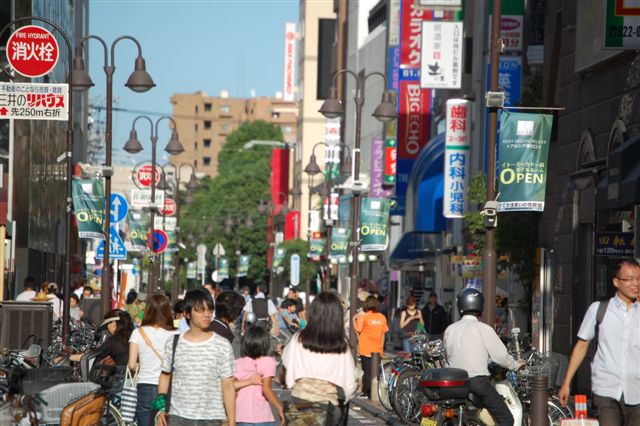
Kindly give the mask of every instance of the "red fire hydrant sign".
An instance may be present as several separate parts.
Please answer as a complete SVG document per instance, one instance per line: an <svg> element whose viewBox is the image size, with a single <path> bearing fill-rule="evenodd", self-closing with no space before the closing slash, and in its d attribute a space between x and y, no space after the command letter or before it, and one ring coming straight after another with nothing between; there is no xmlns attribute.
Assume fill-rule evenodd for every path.
<svg viewBox="0 0 640 426"><path fill-rule="evenodd" d="M54 120L68 121L68 84L20 83L16 83L0 82L0 119Z"/></svg>
<svg viewBox="0 0 640 426"><path fill-rule="evenodd" d="M59 46L54 36L46 29L42 27L33 25L29 25L20 28L10 35L6 48L7 59L12 68L17 72L26 77L38 77L48 74L55 66L59 57Z"/></svg>

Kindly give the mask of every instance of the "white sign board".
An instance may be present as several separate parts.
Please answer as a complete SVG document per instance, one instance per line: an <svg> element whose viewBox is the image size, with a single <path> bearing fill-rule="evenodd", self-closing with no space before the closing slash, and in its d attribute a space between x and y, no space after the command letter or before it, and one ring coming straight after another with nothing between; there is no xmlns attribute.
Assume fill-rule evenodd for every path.
<svg viewBox="0 0 640 426"><path fill-rule="evenodd" d="M68 121L68 84L20 83L0 82L0 119L52 120L63 121Z"/></svg>
<svg viewBox="0 0 640 426"><path fill-rule="evenodd" d="M151 189L132 189L131 192L130 207L134 209L141 209L150 206L151 196ZM155 195L155 205L160 206L164 206L164 191L156 190Z"/></svg>
<svg viewBox="0 0 640 426"><path fill-rule="evenodd" d="M285 26L284 64L284 83L283 87L284 91L283 98L284 101L295 101L295 80L296 58L296 40L297 36L296 31L296 23L287 22Z"/></svg>
<svg viewBox="0 0 640 426"><path fill-rule="evenodd" d="M463 26L462 22L424 21L422 25L422 36L420 84L422 88L445 89L461 89L462 69Z"/></svg>
<svg viewBox="0 0 640 426"><path fill-rule="evenodd" d="M449 218L462 218L467 209L467 201L465 196L468 192L470 153L470 146L469 133L471 124L469 102L462 99L449 99L446 103L445 155L444 160L443 216Z"/></svg>
<svg viewBox="0 0 640 426"><path fill-rule="evenodd" d="M162 229L166 231L175 231L177 220L175 217L170 217L154 216L154 229Z"/></svg>
<svg viewBox="0 0 640 426"><path fill-rule="evenodd" d="M297 254L292 254L290 260L290 280L292 285L295 286L299 285L300 281L300 256Z"/></svg>

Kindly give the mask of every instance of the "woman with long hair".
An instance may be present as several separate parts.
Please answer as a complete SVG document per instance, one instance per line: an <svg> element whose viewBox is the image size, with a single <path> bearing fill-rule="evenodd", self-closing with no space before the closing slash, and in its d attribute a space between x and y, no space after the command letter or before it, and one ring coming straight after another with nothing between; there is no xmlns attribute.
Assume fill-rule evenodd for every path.
<svg viewBox="0 0 640 426"><path fill-rule="evenodd" d="M128 364L129 356L129 339L133 330L133 323L130 316L127 312L117 309L107 312L104 317L104 320L99 327L100 330L106 328L108 332L108 337L101 345L86 354L95 357L96 365L109 356L117 365L124 366ZM69 356L71 361L79 361L85 354L82 353Z"/></svg>
<svg viewBox="0 0 640 426"><path fill-rule="evenodd" d="M383 354L385 333L389 330L386 317L380 313L381 305L376 296L370 295L365 300L363 304L363 311L355 315L353 319L355 332L358 334L358 348L363 372L362 389L363 393L366 397L370 397L371 393L371 373L372 353Z"/></svg>
<svg viewBox="0 0 640 426"><path fill-rule="evenodd" d="M417 302L415 296L409 296L406 300L406 308L401 312L400 321L400 327L403 332L403 351L410 353L412 350L411 338L415 336L419 327L420 323L424 329L424 323L421 311L417 307Z"/></svg>
<svg viewBox="0 0 640 426"><path fill-rule="evenodd" d="M309 307L306 328L293 336L285 348L281 359L286 369L286 385L291 388L294 403L299 400L327 404L329 408L323 412L330 412L329 418L321 420L322 424L338 425L346 422L348 410L348 402L353 396L356 390L356 374L354 361L348 345L343 322L343 309L338 295L331 292L321 292Z"/></svg>
<svg viewBox="0 0 640 426"><path fill-rule="evenodd" d="M173 315L169 299L161 294L157 294L148 299L140 327L134 330L129 340L129 359L128 366L131 371L135 371L137 363L139 364L137 388L138 397L135 417L138 425L148 425L152 408L151 404L157 393L157 387L161 371L161 367L163 360L163 353L166 343L177 331L173 324Z"/></svg>

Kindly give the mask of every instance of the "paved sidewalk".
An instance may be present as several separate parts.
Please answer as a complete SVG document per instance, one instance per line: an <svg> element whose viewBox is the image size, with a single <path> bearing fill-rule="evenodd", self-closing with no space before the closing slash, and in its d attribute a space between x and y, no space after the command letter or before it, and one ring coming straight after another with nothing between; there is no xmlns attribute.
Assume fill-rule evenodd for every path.
<svg viewBox="0 0 640 426"><path fill-rule="evenodd" d="M377 401L371 401L366 399L355 398L351 400L351 408L350 413L359 409L364 411L376 420L376 424L385 425L402 425L404 424L396 414L388 411Z"/></svg>

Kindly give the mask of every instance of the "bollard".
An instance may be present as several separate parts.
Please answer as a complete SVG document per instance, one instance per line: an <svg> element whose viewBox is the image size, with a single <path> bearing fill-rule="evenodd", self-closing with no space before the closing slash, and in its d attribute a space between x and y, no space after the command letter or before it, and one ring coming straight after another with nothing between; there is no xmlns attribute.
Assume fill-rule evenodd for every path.
<svg viewBox="0 0 640 426"><path fill-rule="evenodd" d="M370 400L375 401L379 401L378 394L378 374L380 363L380 353L371 352L371 387Z"/></svg>
<svg viewBox="0 0 640 426"><path fill-rule="evenodd" d="M531 377L531 426L549 426L547 401L548 393L548 377L545 375L536 375Z"/></svg>

